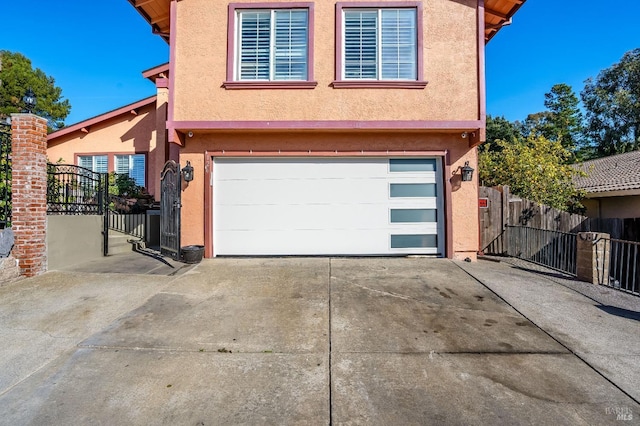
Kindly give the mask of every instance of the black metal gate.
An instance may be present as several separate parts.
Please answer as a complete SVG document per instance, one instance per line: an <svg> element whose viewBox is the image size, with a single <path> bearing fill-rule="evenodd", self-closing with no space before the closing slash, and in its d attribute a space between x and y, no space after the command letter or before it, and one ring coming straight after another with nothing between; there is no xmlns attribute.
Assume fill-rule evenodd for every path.
<svg viewBox="0 0 640 426"><path fill-rule="evenodd" d="M161 198L160 221L160 240L161 254L167 255L176 260L180 260L180 220L181 198L181 179L180 166L174 161L170 159L164 166L161 176Z"/></svg>

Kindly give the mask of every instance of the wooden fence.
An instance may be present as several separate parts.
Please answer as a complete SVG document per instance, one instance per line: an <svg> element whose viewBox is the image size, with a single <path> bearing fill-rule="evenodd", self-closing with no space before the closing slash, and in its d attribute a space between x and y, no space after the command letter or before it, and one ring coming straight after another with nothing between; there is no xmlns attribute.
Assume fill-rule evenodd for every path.
<svg viewBox="0 0 640 426"><path fill-rule="evenodd" d="M480 211L480 225L481 247L486 254L500 254L504 253L503 241L500 237L507 226L522 226L568 233L589 232L604 232L610 234L611 238L632 241L640 241L640 218L630 219L598 219L565 212L518 197L510 193L508 186L494 188L480 187L481 206Z"/></svg>

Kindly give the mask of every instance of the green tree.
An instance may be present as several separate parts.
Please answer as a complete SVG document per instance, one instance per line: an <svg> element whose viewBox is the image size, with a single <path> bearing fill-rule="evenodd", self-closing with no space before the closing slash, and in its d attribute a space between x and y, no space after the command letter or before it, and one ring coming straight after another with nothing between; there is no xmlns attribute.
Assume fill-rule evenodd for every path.
<svg viewBox="0 0 640 426"><path fill-rule="evenodd" d="M548 110L528 115L523 125L522 131L525 136L533 135L536 136L541 136L552 141L558 141L567 149L573 153L576 153L581 144L583 127L583 118L579 106L579 101L571 86L563 83L553 85L549 93L545 93L545 98L544 105ZM569 161L573 160L573 156L570 156Z"/></svg>
<svg viewBox="0 0 640 426"><path fill-rule="evenodd" d="M62 98L62 89L55 85L55 80L38 68L34 70L30 60L20 53L14 53L0 49L0 120L3 120L12 113L22 112L25 108L22 97L30 87L36 95L36 104L33 113L47 119L50 131L56 130L64 126L64 120L69 114L71 107L69 101Z"/></svg>
<svg viewBox="0 0 640 426"><path fill-rule="evenodd" d="M496 140L511 141L521 138L520 126L518 122L512 123L503 116L495 117L488 114L486 124L486 138L487 142L492 143L496 141Z"/></svg>
<svg viewBox="0 0 640 426"><path fill-rule="evenodd" d="M588 79L582 92L581 96L586 112L586 134L592 140L597 156L605 156L632 151L640 149L640 47L624 54L619 62L600 72L596 79Z"/></svg>
<svg viewBox="0 0 640 426"><path fill-rule="evenodd" d="M536 202L567 211L579 211L582 207L579 201L585 195L573 185L572 177L579 172L566 162L573 155L558 141L551 141L542 136L530 134L527 138L511 142L501 140L495 141L499 148L479 153L479 176L482 184L488 186L509 185L513 193Z"/></svg>
<svg viewBox="0 0 640 426"><path fill-rule="evenodd" d="M558 140L557 132L555 130L552 121L552 113L549 111L543 111L541 112L529 114L525 119L521 127L521 131L524 137L535 136L541 136L552 141Z"/></svg>
<svg viewBox="0 0 640 426"><path fill-rule="evenodd" d="M544 106L550 111L549 123L554 130L556 140L560 141L564 147L571 151L575 151L579 146L583 128L583 118L579 106L579 100L571 86L563 83L552 86L551 91L545 94Z"/></svg>

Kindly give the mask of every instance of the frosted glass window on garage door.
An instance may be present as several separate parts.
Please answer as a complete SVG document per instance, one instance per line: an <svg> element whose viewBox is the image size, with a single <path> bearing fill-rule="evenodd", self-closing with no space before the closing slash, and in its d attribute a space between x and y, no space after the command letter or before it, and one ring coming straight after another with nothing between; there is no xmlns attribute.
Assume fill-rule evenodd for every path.
<svg viewBox="0 0 640 426"><path fill-rule="evenodd" d="M390 194L391 198L411 198L432 197L436 197L436 184L432 183L392 183L390 186Z"/></svg>
<svg viewBox="0 0 640 426"><path fill-rule="evenodd" d="M391 248L399 249L410 248L437 248L437 235L429 234L405 234L401 235L391 235Z"/></svg>
<svg viewBox="0 0 640 426"><path fill-rule="evenodd" d="M133 155L115 155L115 172L119 174L125 174L132 178L138 186L144 187L146 186L145 177L145 154L135 154Z"/></svg>
<svg viewBox="0 0 640 426"><path fill-rule="evenodd" d="M423 159L418 158L418 159L389 159L390 172L436 172L436 159L431 158Z"/></svg>
<svg viewBox="0 0 640 426"><path fill-rule="evenodd" d="M433 223L437 222L437 213L436 209L391 209L390 214L390 223Z"/></svg>

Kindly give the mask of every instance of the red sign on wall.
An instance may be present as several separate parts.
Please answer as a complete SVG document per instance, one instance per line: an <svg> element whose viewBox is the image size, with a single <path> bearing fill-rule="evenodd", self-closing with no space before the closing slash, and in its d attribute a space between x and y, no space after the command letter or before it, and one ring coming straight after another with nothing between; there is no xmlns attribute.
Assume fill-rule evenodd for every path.
<svg viewBox="0 0 640 426"><path fill-rule="evenodd" d="M479 198L479 208L488 208L488 198Z"/></svg>

